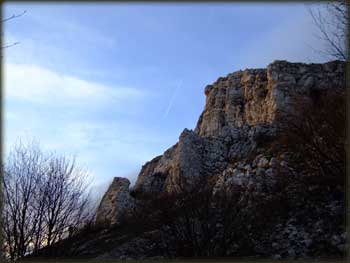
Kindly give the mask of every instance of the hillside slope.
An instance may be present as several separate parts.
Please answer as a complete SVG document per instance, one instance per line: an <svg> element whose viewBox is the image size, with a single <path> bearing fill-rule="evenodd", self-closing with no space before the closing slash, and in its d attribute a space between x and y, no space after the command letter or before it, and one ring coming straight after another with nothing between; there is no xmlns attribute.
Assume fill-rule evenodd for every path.
<svg viewBox="0 0 350 263"><path fill-rule="evenodd" d="M99 226L81 233L61 243L66 256L109 258L147 258L197 256L261 257L266 258L332 258L345 256L345 207L344 203L345 169L345 133L345 110L340 103L331 103L334 97L340 99L345 88L345 63L338 61L319 64L290 63L286 61L275 61L265 69L249 69L232 73L205 87L206 104L194 131L185 129L174 146L144 165L133 188L129 189L130 182L124 178L115 178L102 200L98 210L96 222ZM331 124L340 118L334 131L340 134L335 141ZM340 110L339 118L326 115ZM184 227L183 218L190 222L191 228ZM225 200L216 198L226 192ZM296 135L300 131L305 143ZM339 153L340 157L333 162L333 157ZM323 153L316 156L316 148ZM309 141L320 147L309 146ZM175 231L170 235L169 228ZM323 127L327 132L321 134ZM160 215L167 215L162 220Z"/></svg>

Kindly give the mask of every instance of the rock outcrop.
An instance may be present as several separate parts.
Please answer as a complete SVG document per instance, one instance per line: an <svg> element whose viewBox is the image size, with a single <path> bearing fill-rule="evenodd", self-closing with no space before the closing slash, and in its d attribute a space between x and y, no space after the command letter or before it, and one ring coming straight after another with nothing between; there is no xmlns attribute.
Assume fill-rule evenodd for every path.
<svg viewBox="0 0 350 263"><path fill-rule="evenodd" d="M165 191L169 192L178 191L182 187L193 187L197 184L199 180L203 180L207 176L211 174L220 172L226 166L225 154L227 151L227 146L222 138L205 138L192 131L185 129L180 136L178 143L167 151L161 156L157 157L150 162L146 163L142 168L133 191L135 196L139 196L158 193Z"/></svg>
<svg viewBox="0 0 350 263"><path fill-rule="evenodd" d="M136 195L176 190L180 184L184 184L188 187L195 186L198 180L203 180L209 175L219 174L228 167L230 163L244 158L253 153L258 154L259 143L273 139L278 125L278 118L283 118L283 115L293 110L291 104L293 96L299 95L308 99L314 94L335 87L344 85L345 81L344 74L345 64L338 61L321 64L290 63L285 61L275 61L265 69L249 69L232 73L220 78L214 83L205 87L206 102L204 110L201 115L194 131L185 129L179 137L179 142L162 155L157 157L143 166L133 190Z"/></svg>
<svg viewBox="0 0 350 263"><path fill-rule="evenodd" d="M195 130L200 136L233 136L237 129L246 125L252 127L259 125L272 124L276 119L277 114L281 112L287 112L292 109L289 109L291 98L297 94L308 97L313 93L318 91L332 88L344 84L344 63L335 61L324 64L313 64L291 63L284 61L276 61L264 69L249 69L229 74L225 77L221 77L214 84L209 85L205 88L206 102L205 109L201 115Z"/></svg>
<svg viewBox="0 0 350 263"><path fill-rule="evenodd" d="M107 191L104 195L98 208L96 218L96 223L101 224L113 225L122 222L132 211L135 206L135 202L134 198L130 196L129 189L130 181L125 178L115 177L112 183L109 187Z"/></svg>
<svg viewBox="0 0 350 263"><path fill-rule="evenodd" d="M165 192L171 192L193 187L210 176L217 176L216 191L230 183L242 185L260 184L266 186L262 179L249 179L253 178L270 178L274 172L274 167L277 162L283 165L283 158L278 160L277 156L263 156L263 145L274 139L277 133L280 119L286 114L293 111L292 100L294 96L301 96L307 100L326 90L345 85L345 62L334 61L323 64L290 63L286 61L275 61L265 69L248 69L229 74L225 77L221 77L215 82L205 88L206 102L204 110L199 119L194 131L185 129L180 136L178 143L160 155L144 165L131 192L136 199L140 199L144 196ZM128 188L129 182L124 179L116 178L102 200L98 213L97 219L116 223L121 215L135 205L135 200L130 196ZM272 187L273 180L266 183Z"/></svg>

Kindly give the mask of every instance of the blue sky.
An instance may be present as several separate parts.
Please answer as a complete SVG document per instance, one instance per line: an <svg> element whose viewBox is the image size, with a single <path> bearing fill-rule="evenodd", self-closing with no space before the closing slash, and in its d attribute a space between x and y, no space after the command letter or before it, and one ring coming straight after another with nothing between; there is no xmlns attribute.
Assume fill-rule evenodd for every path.
<svg viewBox="0 0 350 263"><path fill-rule="evenodd" d="M193 129L204 106L205 98L203 90L206 85L231 72L246 68L265 67L274 60L281 59L296 62L322 62L328 60L313 49L323 49L317 37L317 30L313 24L305 4L244 3L142 3L75 3L56 4L52 3L5 3L4 8L5 17L27 10L24 16L4 24L4 41L9 44L17 41L21 43L5 50L4 61L4 108L5 150L7 151L17 138L37 138L44 149L77 156L78 163L93 175L95 187L104 186L115 176L127 177L133 182L142 165L176 143L183 128Z"/></svg>

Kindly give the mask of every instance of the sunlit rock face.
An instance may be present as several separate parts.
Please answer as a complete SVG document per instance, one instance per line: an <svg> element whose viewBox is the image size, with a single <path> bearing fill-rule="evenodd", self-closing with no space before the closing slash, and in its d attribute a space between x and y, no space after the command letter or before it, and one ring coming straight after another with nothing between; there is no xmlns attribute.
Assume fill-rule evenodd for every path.
<svg viewBox="0 0 350 263"><path fill-rule="evenodd" d="M344 85L345 64L339 61L335 61L323 64L290 63L286 61L275 61L265 69L248 69L229 74L225 77L221 77L215 82L205 88L206 102L204 110L199 119L194 131L185 129L179 137L179 142L162 155L157 157L144 165L139 175L133 191L137 194L146 193L152 193L176 190L182 183L189 187L194 186L209 175L218 174L227 168L230 161L243 159L250 154L255 152L259 146L259 141L270 140L274 138L278 124L278 118L293 110L291 103L293 96L302 96L307 99L320 90L330 89Z"/></svg>
<svg viewBox="0 0 350 263"><path fill-rule="evenodd" d="M143 196L152 195L164 192L170 192L193 188L211 176L217 177L216 191L228 185L238 185L250 187L254 184L258 184L262 187L273 187L273 179L269 179L274 174L276 162L283 165L285 161L277 156L263 156L262 142L266 143L273 140L277 135L279 119L294 110L291 103L294 96L300 96L307 100L322 90L332 89L334 87L345 86L345 62L336 61L320 64L290 63L286 61L275 61L265 69L248 69L229 74L225 77L221 77L215 82L205 88L206 104L194 131L186 129L182 132L177 143L163 154L146 163L142 168L131 194L137 199L142 200ZM103 198L98 213L97 219L117 222L120 215L134 206L135 199L129 195L129 183L124 179L116 178Z"/></svg>
<svg viewBox="0 0 350 263"><path fill-rule="evenodd" d="M345 64L339 61L335 61L324 64L314 64L292 63L284 61L275 61L265 69L248 69L229 74L225 77L221 77L215 82L205 88L206 101L205 108L199 119L197 126L195 130L200 136L226 136L244 125L253 126L261 124L272 124L276 119L278 112L287 112L293 109L289 108L292 96L297 94L308 97L314 92L342 85L344 82L344 68Z"/></svg>
<svg viewBox="0 0 350 263"><path fill-rule="evenodd" d="M204 138L192 131L185 129L180 136L177 144L168 150L161 156L157 157L143 166L133 190L135 195L150 194L158 193L164 191L170 192L179 191L183 186L186 189L196 186L200 180L204 180L208 175L221 171L226 165L225 155L227 151L227 145L222 138Z"/></svg>

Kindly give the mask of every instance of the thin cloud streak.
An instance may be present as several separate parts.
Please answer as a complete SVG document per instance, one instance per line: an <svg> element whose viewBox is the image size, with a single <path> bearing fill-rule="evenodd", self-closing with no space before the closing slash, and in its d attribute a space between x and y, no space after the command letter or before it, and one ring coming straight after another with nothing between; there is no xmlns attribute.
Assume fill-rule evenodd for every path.
<svg viewBox="0 0 350 263"><path fill-rule="evenodd" d="M164 120L168 115L172 107L174 101L177 94L177 92L182 85L182 81L180 81L172 95L171 99L170 100L167 108L163 116L162 120Z"/></svg>

